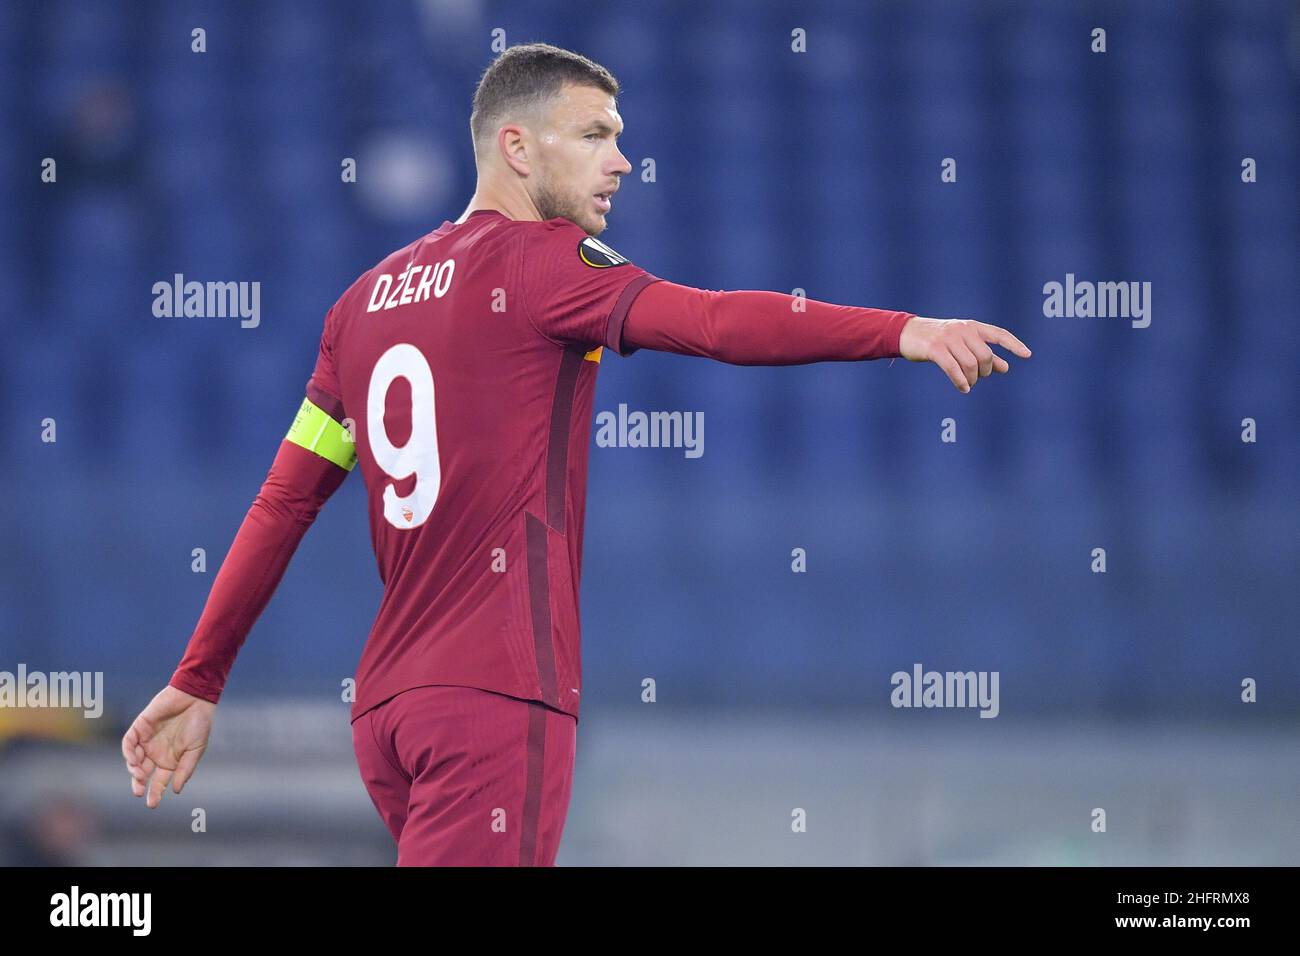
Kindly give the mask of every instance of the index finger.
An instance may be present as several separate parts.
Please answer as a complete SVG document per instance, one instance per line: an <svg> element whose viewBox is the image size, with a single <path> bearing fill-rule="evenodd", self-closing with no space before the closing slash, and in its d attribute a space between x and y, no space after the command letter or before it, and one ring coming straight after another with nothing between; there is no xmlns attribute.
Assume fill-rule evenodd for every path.
<svg viewBox="0 0 1300 956"><path fill-rule="evenodd" d="M998 344L1014 352L1024 359L1031 356L1032 352L1021 340L1007 330L987 323L979 323L979 328L986 341Z"/></svg>

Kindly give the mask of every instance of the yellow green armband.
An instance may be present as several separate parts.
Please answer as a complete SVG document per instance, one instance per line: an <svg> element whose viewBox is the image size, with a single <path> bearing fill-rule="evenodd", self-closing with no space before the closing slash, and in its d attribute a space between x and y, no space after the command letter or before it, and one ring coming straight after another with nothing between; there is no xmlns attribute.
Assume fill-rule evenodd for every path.
<svg viewBox="0 0 1300 956"><path fill-rule="evenodd" d="M304 399L285 438L349 471L353 469L356 463L355 441L345 427L308 398Z"/></svg>

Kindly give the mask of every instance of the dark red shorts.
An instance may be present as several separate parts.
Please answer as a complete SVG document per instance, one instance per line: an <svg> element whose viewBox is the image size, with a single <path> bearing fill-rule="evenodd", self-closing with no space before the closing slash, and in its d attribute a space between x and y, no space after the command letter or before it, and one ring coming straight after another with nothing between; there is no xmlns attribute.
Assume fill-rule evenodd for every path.
<svg viewBox="0 0 1300 956"><path fill-rule="evenodd" d="M362 779L376 808L398 845L397 866L554 866L570 799L576 743L576 719L542 704L474 688L440 685L409 689L360 716L352 723L354 746Z"/></svg>

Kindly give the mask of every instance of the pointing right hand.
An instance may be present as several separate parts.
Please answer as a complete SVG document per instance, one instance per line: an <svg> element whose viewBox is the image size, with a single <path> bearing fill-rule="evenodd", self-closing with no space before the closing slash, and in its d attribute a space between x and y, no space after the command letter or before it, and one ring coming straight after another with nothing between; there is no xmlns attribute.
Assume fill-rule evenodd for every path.
<svg viewBox="0 0 1300 956"><path fill-rule="evenodd" d="M1004 373L1009 371L1009 362L993 352L988 343L997 344L1026 359L1033 353L1016 336L1002 328L973 320L959 319L939 319L915 316L904 325L900 335L899 350L902 357L915 362L930 361L942 368L959 391L966 394L980 378L989 376L993 371Z"/></svg>

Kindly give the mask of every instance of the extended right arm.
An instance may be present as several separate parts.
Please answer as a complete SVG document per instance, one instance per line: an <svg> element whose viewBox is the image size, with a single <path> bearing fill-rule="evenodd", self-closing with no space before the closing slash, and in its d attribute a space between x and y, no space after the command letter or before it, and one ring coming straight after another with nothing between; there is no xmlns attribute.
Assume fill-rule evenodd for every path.
<svg viewBox="0 0 1300 956"><path fill-rule="evenodd" d="M640 290L627 313L621 330L611 330L611 341L621 343L620 355L629 355L641 348L705 357L736 365L789 365L828 361L857 361L891 357L933 362L943 368L956 387L963 392L992 371L1007 372L1009 365L985 343L998 343L1026 358L1031 352L1008 331L980 322L923 318L912 313L834 304L770 291L710 291L658 280Z"/></svg>

